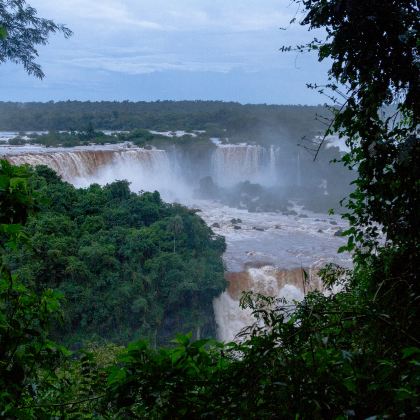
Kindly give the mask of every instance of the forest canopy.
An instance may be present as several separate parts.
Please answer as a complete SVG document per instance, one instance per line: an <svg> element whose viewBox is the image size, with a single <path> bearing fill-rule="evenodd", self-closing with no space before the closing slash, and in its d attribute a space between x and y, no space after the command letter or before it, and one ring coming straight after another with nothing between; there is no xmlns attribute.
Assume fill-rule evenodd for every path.
<svg viewBox="0 0 420 420"><path fill-rule="evenodd" d="M144 293L166 293L172 306L169 290L152 288L159 283L153 273L164 273L165 287L174 283L189 287L188 279L166 270L168 261L183 270L183 261L176 257L178 252L187 257L221 256L223 241L213 237L202 221L185 210L162 203L157 193L133 195L124 180L104 187L95 185L81 192L62 182L50 171L42 167L34 173L25 167L14 167L2 160L0 168L0 248L2 260L0 283L0 414L7 418L256 418L306 418L419 418L420 347L418 262L420 258L419 225L419 85L418 2L414 0L329 0L295 0L302 6L302 24L326 29L327 37L296 48L318 52L319 59L331 58L329 90L343 99L327 132L337 132L351 150L340 159L344 165L357 169L356 190L345 200L349 225L347 250L353 252L353 267L350 271L330 264L320 274L329 293L309 293L303 301L290 307L284 301L245 293L241 305L254 313L257 322L242 334L243 342L223 344L210 340L196 340L190 335L179 336L170 347L158 348L140 339L124 348L96 343L72 354L52 340L63 295L51 287L61 288L63 275L82 292L87 292L77 279L84 274L86 281L99 280L97 292L101 294L101 283L112 279L117 298L124 293L125 274L132 275L132 261L140 267L140 278L134 278L134 285L152 284ZM395 114L384 117L382 110L384 105L395 105ZM118 248L109 231L124 243L131 246ZM43 246L46 241L54 251L51 256ZM135 303L136 311L149 302ZM25 268L26 254L33 264ZM206 280L195 272L188 275ZM140 213L127 211L132 205ZM76 279L71 279L71 272L79 273ZM47 203L52 196L58 203Z"/></svg>
<svg viewBox="0 0 420 420"><path fill-rule="evenodd" d="M159 131L182 130L206 130L208 136L237 138L241 139L255 137L257 141L277 142L281 138L290 138L296 143L304 136L312 137L323 132L325 124L317 119L317 115L327 116L331 114L322 106L258 105L243 105L233 102L203 101L109 102L91 102L67 101L66 102L26 103L0 102L0 130L19 131L55 130L86 131L90 126L97 130L131 130L140 128Z"/></svg>
<svg viewBox="0 0 420 420"><path fill-rule="evenodd" d="M102 187L94 184L86 189L78 189L60 180L50 168L39 166L34 171L29 183L41 204L36 216L28 219L24 232L31 240L31 247L10 257L14 274L36 290L54 289L64 294L64 322L55 327L55 336L69 345L95 339L126 343L136 338L147 338L161 345L177 333L193 331L198 337L215 335L212 300L225 289L224 270L221 256L225 249L224 239L215 235L195 213L180 205L163 203L158 192L131 193L127 181L117 181Z"/></svg>

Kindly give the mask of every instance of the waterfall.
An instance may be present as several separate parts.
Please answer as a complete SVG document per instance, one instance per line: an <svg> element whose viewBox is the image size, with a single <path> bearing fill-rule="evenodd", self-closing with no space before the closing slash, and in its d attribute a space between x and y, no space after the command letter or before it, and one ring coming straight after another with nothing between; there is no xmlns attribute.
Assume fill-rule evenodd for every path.
<svg viewBox="0 0 420 420"><path fill-rule="evenodd" d="M273 184L277 179L277 159L278 149L273 145L270 146L269 159L269 173L272 180L273 178Z"/></svg>
<svg viewBox="0 0 420 420"><path fill-rule="evenodd" d="M248 181L268 186L276 183L277 173L277 149L272 145L269 150L261 146L241 144L229 144L225 145L218 145L211 158L211 166L212 176L216 183L223 186L231 186L239 182Z"/></svg>
<svg viewBox="0 0 420 420"><path fill-rule="evenodd" d="M301 173L301 169L300 154L300 150L298 150L297 159L297 186L301 187L302 186Z"/></svg>
<svg viewBox="0 0 420 420"><path fill-rule="evenodd" d="M13 155L6 155L6 159L11 163L17 165L28 164L32 166L41 165L46 165L55 171L65 180L71 182L74 178L81 177L88 177L95 173L99 168L111 162L116 151L102 150L80 150L76 151L61 151L37 153L29 153Z"/></svg>
<svg viewBox="0 0 420 420"><path fill-rule="evenodd" d="M301 301L308 290L322 290L322 285L320 280L316 275L316 270L309 270L309 283L305 285L303 279L303 273L301 268L289 270L279 270L272 266L265 266L258 268L249 268L247 271L238 273L230 273L226 276L229 283L228 289L219 296L213 300L213 304L219 339L225 342L233 341L238 333L244 328L256 322L249 309L241 309L239 303L240 298L243 291L250 291L271 297L284 298L291 304L295 301Z"/></svg>
<svg viewBox="0 0 420 420"><path fill-rule="evenodd" d="M175 158L168 156L166 150L133 148L134 149L116 149L102 150L94 149L54 151L33 152L5 156L8 161L16 165L27 164L32 166L39 165L46 165L56 171L62 178L78 187L86 187L94 182L103 185L119 179L127 179L131 184L131 190L136 191L144 190L149 191L158 190L166 201L188 200L191 189L185 182Z"/></svg>
<svg viewBox="0 0 420 420"><path fill-rule="evenodd" d="M188 202L192 193L192 188L186 181L178 163L175 155L169 155L167 151L154 149L149 150L141 149L130 150L119 153L115 156L111 165L107 165L97 171L95 176L85 179L75 180L76 185L83 186L95 182L103 185L118 179L127 179L131 184L131 189L136 192L143 190L148 191L158 190L165 201L172 201Z"/></svg>
<svg viewBox="0 0 420 420"><path fill-rule="evenodd" d="M191 171L193 162L182 161L182 165L178 162L179 158L176 149L167 151L155 149L129 148L94 148L62 149L54 150L48 149L33 151L16 151L5 155L12 164L46 165L56 171L64 180L79 186L86 186L93 182L104 184L117 179L127 179L132 183L133 190L169 190L177 192L176 196L186 198L187 183L183 178L188 177L194 179L195 175ZM231 186L244 181L248 181L266 186L273 186L278 182L279 164L279 149L273 145L267 148L257 145L236 144L218 145L210 157L211 165L211 175L217 184L224 186ZM192 191L191 184L188 189Z"/></svg>
<svg viewBox="0 0 420 420"><path fill-rule="evenodd" d="M36 149L14 148L6 152L5 158L14 164L46 165L52 168L67 181L79 187L86 187L92 183L106 184L118 180L128 179L132 192L158 190L165 201L177 201L203 209L201 215L216 232L226 236L228 246L225 260L229 270L242 270L245 264L261 261L272 264L280 260L285 267L301 263L312 267L309 285L304 285L302 279L302 269L280 270L272 266L264 266L226 275L229 285L228 289L215 299L213 304L219 339L226 341L232 341L240 330L255 322L249 310L240 309L239 302L242 292L247 290L275 297L285 297L288 301L301 300L308 290L324 290L317 276L315 266L323 265L322 260L334 256L336 250L345 240L334 235L335 229L345 229L346 225L338 221L332 224L325 215L303 218L272 213L249 213L245 210L229 208L216 201L192 201L192 192L199 178L190 161L173 147L166 150L118 147L113 145L65 149ZM300 152L294 156L282 154L277 146L266 147L241 144L218 144L211 156L211 175L220 185L230 185L247 180L269 186L286 182L301 184ZM341 254L344 259L337 260L345 267L349 257ZM239 226L233 226L232 219L241 219Z"/></svg>

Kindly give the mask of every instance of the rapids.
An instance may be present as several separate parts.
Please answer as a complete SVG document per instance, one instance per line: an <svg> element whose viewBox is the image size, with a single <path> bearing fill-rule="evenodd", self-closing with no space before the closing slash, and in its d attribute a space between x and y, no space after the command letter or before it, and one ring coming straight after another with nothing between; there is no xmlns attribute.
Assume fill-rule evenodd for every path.
<svg viewBox="0 0 420 420"><path fill-rule="evenodd" d="M2 146L0 152L6 159L15 164L46 165L58 172L65 180L79 187L85 187L92 183L106 184L118 179L128 179L133 191L158 190L166 201L175 201L200 210L200 215L216 233L226 238L227 248L224 258L229 285L227 290L214 300L214 309L219 339L226 341L233 340L238 332L253 321L249 311L240 310L239 302L241 291L250 290L272 296L283 297L288 301L301 300L307 291L315 289L322 290L322 285L316 275L316 270L327 262L333 262L346 266L351 266L350 254L337 254L336 249L345 243L345 239L334 234L347 226L338 216L312 213L295 206L293 215L265 212L251 213L247 211L222 205L219 201L196 199L194 193L198 180L188 175L188 162L180 161L176 154L165 150L135 148L128 145L111 145L69 148L45 148L34 146ZM225 145L218 144L210 157L209 174L218 182L225 185L247 180L265 185L281 182L281 150L273 146L269 148L245 144ZM304 285L302 268L306 269L310 277L308 285ZM295 181L300 182L299 166Z"/></svg>

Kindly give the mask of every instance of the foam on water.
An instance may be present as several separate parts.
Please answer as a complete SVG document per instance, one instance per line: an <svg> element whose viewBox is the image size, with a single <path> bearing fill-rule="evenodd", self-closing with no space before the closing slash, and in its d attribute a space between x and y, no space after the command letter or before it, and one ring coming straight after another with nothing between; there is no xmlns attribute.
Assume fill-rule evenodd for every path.
<svg viewBox="0 0 420 420"><path fill-rule="evenodd" d="M224 256L228 272L235 272L242 271L247 263L258 263L263 262L281 268L310 267L315 264L319 265L324 261L335 262L347 266L351 265L351 258L349 254L337 254L337 249L346 242L345 238L334 236L335 232L346 227L346 223L337 216L330 216L305 211L305 217L286 215L279 213L263 212L251 213L243 209L232 208L213 201L205 200L194 200L190 205L203 211L199 214L214 231L226 238L227 250ZM241 223L232 223L231 219L240 219ZM297 207L298 213L303 213Z"/></svg>
<svg viewBox="0 0 420 420"><path fill-rule="evenodd" d="M172 202L186 202L191 198L192 188L187 185L175 155L170 157L165 150L134 148L130 148L119 145L79 147L69 149L61 148L46 148L29 145L21 147L9 147L2 150L5 157L13 164L47 165L53 169L67 181L78 187L86 187L94 182L103 185L118 180L127 179L131 184L131 189L136 192L141 191L152 191L156 190L160 192L164 200Z"/></svg>
<svg viewBox="0 0 420 420"><path fill-rule="evenodd" d="M163 199L170 202L187 202L191 197L192 191L186 182L175 158L170 158L165 150L151 149L152 150L140 149L127 150L122 153L115 153L111 163L100 168L93 174L87 177L77 177L71 182L80 187L85 187L93 183L97 183L103 185L118 179L120 180L125 179L131 183L130 187L134 192L145 191L159 191Z"/></svg>
<svg viewBox="0 0 420 420"><path fill-rule="evenodd" d="M241 309L239 300L233 297L228 289L214 300L213 304L217 328L218 338L225 342L237 340L237 334L245 328L253 324L255 320L249 308ZM252 268L247 271L249 282L247 285L247 290L267 296L285 299L287 305L292 306L294 302L303 300L304 296L304 292L296 285L288 284L282 284L276 277L276 270L272 267L267 266L259 268Z"/></svg>
<svg viewBox="0 0 420 420"><path fill-rule="evenodd" d="M232 208L210 200L197 200L193 198L194 183L185 179L185 165L177 160L176 155L163 150L134 148L118 145L108 146L96 146L67 149L60 148L48 149L31 146L1 148L7 159L16 164L28 163L32 165L45 164L56 170L66 180L80 187L85 187L92 183L106 184L119 179L127 179L131 184L131 189L137 192L141 190L149 191L158 190L166 201L176 201L202 210L199 214L216 233L226 238L227 248L224 258L227 272L248 273L244 288L236 283L236 290L251 290L271 296L284 297L289 301L302 299L305 292L299 271L284 273L284 269L316 268L327 262L334 262L344 266L351 265L350 254L337 254L337 250L346 240L333 234L339 229L347 227L339 217L313 213L296 207L297 216L266 212L251 213L246 210ZM278 171L278 160L279 150L275 148L265 149L259 146L219 144L212 158L212 171L216 180L234 182L245 180L268 183L275 178ZM239 295L228 290L214 300L214 311L220 340L231 341L241 329L253 322L250 312L239 308ZM320 287L314 275L310 287ZM231 219L241 219L234 223Z"/></svg>

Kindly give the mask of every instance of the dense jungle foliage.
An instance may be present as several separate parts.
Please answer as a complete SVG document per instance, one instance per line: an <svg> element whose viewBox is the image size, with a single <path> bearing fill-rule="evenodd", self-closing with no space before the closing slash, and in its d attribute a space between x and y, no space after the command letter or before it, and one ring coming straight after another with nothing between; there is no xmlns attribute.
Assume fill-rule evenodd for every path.
<svg viewBox="0 0 420 420"><path fill-rule="evenodd" d="M298 48L318 51L320 59L331 58L330 88L345 101L331 123L331 129L341 134L351 151L341 159L344 164L357 167L356 191L349 196L346 216L350 224L347 249L354 252L354 268L348 271L329 265L322 274L326 286L342 288L331 294L312 293L294 308L268 298L245 295L241 303L253 310L258 322L244 334L241 344L225 344L179 336L173 347L155 349L143 341L137 341L126 347L91 345L71 355L51 340L49 326L59 314L60 294L50 289L39 290L11 271L9 257L17 252L31 252L32 240L25 232L40 216L28 216L42 206L33 190L37 188L28 169L2 164L0 175L0 247L2 259L0 283L0 408L2 416L8 418L251 418L260 419L283 418L417 418L420 413L419 284L418 280L420 187L419 170L420 147L417 130L419 122L418 5L414 0L351 1L339 0L297 0L304 13L302 22L313 28L327 28L327 38ZM388 118L381 114L382 105L396 104L396 114ZM56 182L50 173L47 184ZM176 239L171 250L176 254ZM123 184L117 183L118 192Z"/></svg>
<svg viewBox="0 0 420 420"><path fill-rule="evenodd" d="M64 322L55 329L55 336L69 344L79 341L106 339L126 343L134 338L147 337L154 343L162 344L176 332L193 330L197 335L214 336L212 301L225 287L221 256L225 249L224 238L215 236L197 215L181 206L163 203L157 192L138 195L130 192L128 183L121 180L103 187L92 185L86 189L77 189L59 179L54 172L46 167L38 167L30 179L30 185L40 204L36 217L29 218L23 232L31 238L31 247L12 258L11 266L16 267L15 274L36 290L51 288L64 294Z"/></svg>
<svg viewBox="0 0 420 420"><path fill-rule="evenodd" d="M331 57L330 84L319 89L330 94L339 107L331 109L335 114L327 133L337 132L351 150L341 160L346 166L357 168L356 190L346 200L347 212L344 216L349 222L347 250L354 252L354 267L351 271L328 265L321 274L327 288L341 285L341 290L330 295L311 293L294 309L283 302L249 295L243 297L242 303L253 310L258 322L244 334L244 343L224 346L181 338L176 349L153 351L143 343L132 344L120 357L121 365L110 370L107 400L116 416L133 416L139 418L335 418L415 418L420 414L419 283L418 279L420 193L419 146L418 127L419 121L418 6L416 1L346 1L298 0L304 14L302 23L314 28L326 28L327 38L296 47L298 51L317 50L320 60ZM382 107L392 104L396 109L394 115L385 115ZM285 46L284 51L294 50Z"/></svg>

